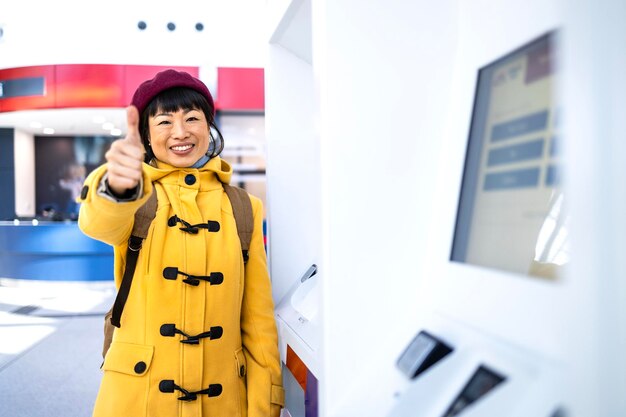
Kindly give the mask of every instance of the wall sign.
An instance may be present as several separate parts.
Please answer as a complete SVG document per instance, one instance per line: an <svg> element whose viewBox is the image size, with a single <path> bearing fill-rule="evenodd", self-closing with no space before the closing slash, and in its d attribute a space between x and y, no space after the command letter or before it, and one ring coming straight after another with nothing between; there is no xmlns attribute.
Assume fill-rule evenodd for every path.
<svg viewBox="0 0 626 417"><path fill-rule="evenodd" d="M0 80L0 99L5 98L23 97L32 96L41 96L45 95L45 77L28 77L26 78L21 78L4 80Z"/></svg>

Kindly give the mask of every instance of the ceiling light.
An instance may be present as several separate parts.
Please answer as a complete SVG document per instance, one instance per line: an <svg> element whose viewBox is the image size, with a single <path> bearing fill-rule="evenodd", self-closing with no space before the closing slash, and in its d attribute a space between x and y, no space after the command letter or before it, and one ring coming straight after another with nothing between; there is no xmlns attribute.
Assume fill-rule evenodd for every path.
<svg viewBox="0 0 626 417"><path fill-rule="evenodd" d="M121 131L120 129L114 128L110 130L110 134L114 136L120 136L122 132Z"/></svg>
<svg viewBox="0 0 626 417"><path fill-rule="evenodd" d="M105 130L109 130L109 131L114 128L114 124L110 122L106 122L102 124L102 128Z"/></svg>
<svg viewBox="0 0 626 417"><path fill-rule="evenodd" d="M45 134L51 135L55 133L55 130L52 128L44 128L43 131L44 135Z"/></svg>

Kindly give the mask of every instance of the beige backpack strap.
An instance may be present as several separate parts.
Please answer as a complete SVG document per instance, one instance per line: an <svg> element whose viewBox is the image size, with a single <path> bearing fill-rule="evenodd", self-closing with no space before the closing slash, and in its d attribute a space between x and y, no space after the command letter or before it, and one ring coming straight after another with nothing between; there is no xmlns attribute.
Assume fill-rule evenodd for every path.
<svg viewBox="0 0 626 417"><path fill-rule="evenodd" d="M248 255L254 224L251 202L248 193L244 190L238 187L232 186L228 184L223 184L224 189L230 200L237 227L238 234L240 239L244 261L245 264L248 259Z"/></svg>
<svg viewBox="0 0 626 417"><path fill-rule="evenodd" d="M139 252L141 248L143 241L147 236L150 225L156 214L158 204L155 189L144 205L140 207L136 213L133 228L129 241L125 269L121 284L116 296L113 306L105 316L103 352L103 357L105 357L112 341L114 326L119 328L122 313L129 294Z"/></svg>
<svg viewBox="0 0 626 417"><path fill-rule="evenodd" d="M126 262L124 274L113 306L112 313L111 322L114 326L119 328L121 325L120 321L123 309L129 294L130 289L139 252L141 248L143 241L147 236L150 225L156 214L157 205L156 190L154 191L143 206L141 206L135 214L135 219L128 245Z"/></svg>
<svg viewBox="0 0 626 417"><path fill-rule="evenodd" d="M131 235L139 237L142 239L146 239L150 225L154 218L155 217L158 203L155 189L153 192L143 206L141 206L135 214L135 219Z"/></svg>

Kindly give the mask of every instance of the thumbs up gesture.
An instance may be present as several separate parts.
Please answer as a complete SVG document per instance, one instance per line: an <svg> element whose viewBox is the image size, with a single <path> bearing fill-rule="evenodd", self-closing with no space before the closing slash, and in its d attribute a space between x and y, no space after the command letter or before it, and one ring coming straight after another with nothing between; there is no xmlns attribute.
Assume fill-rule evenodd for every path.
<svg viewBox="0 0 626 417"><path fill-rule="evenodd" d="M127 133L125 138L114 141L105 155L107 162L108 184L111 190L117 195L123 195L125 191L135 188L139 183L142 176L142 163L144 159L144 149L140 135L138 126L139 122L139 116L137 108L130 105L127 109Z"/></svg>

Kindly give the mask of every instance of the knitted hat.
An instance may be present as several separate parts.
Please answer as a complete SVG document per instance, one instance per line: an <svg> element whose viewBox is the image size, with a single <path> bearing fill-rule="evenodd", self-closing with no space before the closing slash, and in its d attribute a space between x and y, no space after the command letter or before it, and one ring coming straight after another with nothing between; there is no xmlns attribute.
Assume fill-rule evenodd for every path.
<svg viewBox="0 0 626 417"><path fill-rule="evenodd" d="M186 87L195 90L206 98L210 108L214 110L214 104L213 99L208 89L204 83L189 74L185 72L169 69L158 73L151 79L143 82L137 89L134 94L131 102L138 110L140 114L158 94L168 89L178 87Z"/></svg>

